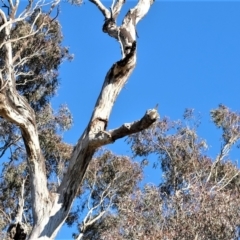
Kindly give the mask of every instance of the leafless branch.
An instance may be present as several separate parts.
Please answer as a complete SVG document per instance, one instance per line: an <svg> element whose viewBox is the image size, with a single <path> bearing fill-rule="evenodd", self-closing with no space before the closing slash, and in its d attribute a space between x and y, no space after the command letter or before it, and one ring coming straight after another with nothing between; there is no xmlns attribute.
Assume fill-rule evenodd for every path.
<svg viewBox="0 0 240 240"><path fill-rule="evenodd" d="M112 10L113 17L115 20L118 16L121 10L123 5L125 2L125 0L118 0L116 1L117 2L113 1Z"/></svg>
<svg viewBox="0 0 240 240"><path fill-rule="evenodd" d="M10 216L4 211L0 208L1 213L2 211L3 216L5 216L5 217L8 221L10 224L11 222L12 221Z"/></svg>
<svg viewBox="0 0 240 240"><path fill-rule="evenodd" d="M226 182L226 184L225 184L220 188L216 191L221 191L223 189L235 178L239 175L240 171L238 171L235 175Z"/></svg>
<svg viewBox="0 0 240 240"><path fill-rule="evenodd" d="M24 208L24 195L25 185L26 179L27 178L23 179L21 187L21 190L18 202L18 207L17 214L15 218L15 223L21 223L22 221L23 214Z"/></svg>
<svg viewBox="0 0 240 240"><path fill-rule="evenodd" d="M2 10L1 8L0 11L0 15L4 23L8 22L7 21L7 18L5 14ZM4 27L1 26L0 29L0 33ZM4 25L4 24L3 23L3 25Z"/></svg>
<svg viewBox="0 0 240 240"><path fill-rule="evenodd" d="M113 142L118 139L138 132L147 128L153 124L159 117L158 113L156 109L149 109L145 114L142 119L139 120L131 123L126 123L124 124L120 127L112 130L106 131L101 131L96 134L96 141L102 146Z"/></svg>
<svg viewBox="0 0 240 240"><path fill-rule="evenodd" d="M21 76L31 76L35 74L31 71L28 72L20 72L15 75L16 77ZM34 81L34 79L32 79L26 80L25 78L24 83L20 84L16 84L19 85L24 85L28 82Z"/></svg>
<svg viewBox="0 0 240 240"><path fill-rule="evenodd" d="M19 5L19 0L16 0L15 2L15 6L12 0L8 0L10 7L10 18L13 19L14 19L15 16Z"/></svg>
<svg viewBox="0 0 240 240"><path fill-rule="evenodd" d="M100 11L101 11L104 16L104 17L109 19L111 16L110 11L102 4L100 0L88 0L97 6Z"/></svg>
<svg viewBox="0 0 240 240"><path fill-rule="evenodd" d="M213 173L213 171L216 167L218 163L222 161L228 154L231 148L231 147L234 143L236 139L234 138L235 139L230 138L228 142L224 144L224 145L221 149L220 153L217 157L214 163L212 164L211 169L211 170L208 177L206 181L209 182L210 179Z"/></svg>
<svg viewBox="0 0 240 240"><path fill-rule="evenodd" d="M25 39L38 33L39 31L39 29L33 32L30 32L30 33L21 37L19 37L15 39L11 39L4 42L0 45L0 48L2 48L5 44L10 43L12 43L18 41L22 39Z"/></svg>

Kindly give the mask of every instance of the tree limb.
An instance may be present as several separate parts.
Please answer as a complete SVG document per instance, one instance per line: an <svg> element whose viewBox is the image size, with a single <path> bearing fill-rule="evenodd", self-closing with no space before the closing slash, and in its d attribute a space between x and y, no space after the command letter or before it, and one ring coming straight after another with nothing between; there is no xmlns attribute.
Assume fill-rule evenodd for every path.
<svg viewBox="0 0 240 240"><path fill-rule="evenodd" d="M105 18L110 18L111 16L110 11L102 4L100 0L88 0L97 6L98 8L102 13Z"/></svg>
<svg viewBox="0 0 240 240"><path fill-rule="evenodd" d="M96 135L95 140L99 147L113 142L118 139L141 131L148 128L149 127L159 118L159 115L156 109L149 109L142 118L141 120L135 121L131 123L126 123L124 124L120 127L112 130L106 131L99 131Z"/></svg>
<svg viewBox="0 0 240 240"><path fill-rule="evenodd" d="M156 109L149 109L145 114L141 120L133 122L134 123L126 123L124 124L119 128L112 130L109 131L112 137L113 142L114 141L120 138L127 136L131 134L136 133L148 128L149 127L159 118L159 115Z"/></svg>
<svg viewBox="0 0 240 240"><path fill-rule="evenodd" d="M16 215L14 223L11 224L8 229L8 235L9 235L11 239L25 239L27 235L27 231L23 223L22 222L23 213L24 209L24 194L25 184L26 178L25 180L24 178L21 186L21 190L18 203L17 215Z"/></svg>
<svg viewBox="0 0 240 240"><path fill-rule="evenodd" d="M123 5L125 2L125 0L116 0L118 1L114 2L114 4L112 8L112 10L113 18L116 19L120 13L121 10Z"/></svg>
<svg viewBox="0 0 240 240"><path fill-rule="evenodd" d="M19 94L16 89L15 78L13 66L13 56L12 41L5 41L4 46L6 53L4 57L5 59L5 80L6 84L4 88L1 88L0 95L0 115L7 120L15 124L20 128L28 157L27 158L30 175L31 191L33 215L33 228L35 225L42 226L37 230L41 231L44 226L44 222L42 220L51 210L52 203L47 186L47 180L45 166L45 160L43 157L40 146L35 118L35 113L28 103L26 99ZM5 36L10 36L11 32L11 26L13 22L20 21L20 17L16 19L11 19L1 26L2 30L4 27ZM28 16L29 12L27 12L24 16ZM2 15L1 10L0 13Z"/></svg>
<svg viewBox="0 0 240 240"><path fill-rule="evenodd" d="M89 0L95 4L105 17L105 22L103 28L104 31L119 41L122 48L122 59L113 64L106 75L101 91L97 100L90 120L86 128L75 147L69 162L68 168L56 193L50 193L47 187L47 179L45 169L45 162L40 147L36 123L35 122L35 113L25 99L16 90L12 51L12 43L16 39L9 39L2 45L6 51L6 55L5 60L6 64L5 77L7 84L5 88L0 91L0 115L20 127L28 158L27 160L30 174L32 204L34 221L32 231L29 237L30 240L41 239L51 239L55 237L58 231L64 222L71 208L72 204L81 184L88 166L94 154L99 147L105 145L125 136L142 130L148 127L157 120L158 116L157 109L148 110L144 117L140 120L129 124L125 124L119 128L111 130L107 132L107 126L112 109L119 93L128 80L136 65L136 25L139 20L143 18L148 11L152 3L152 0L140 0L136 6L127 13L121 26L117 27L112 15L108 9L98 0ZM17 18L6 21L0 28L5 30L6 36L10 36L12 24L25 19L29 14L34 12L40 1L37 4L32 10L31 0L29 6L24 13ZM114 18L118 15L124 2L120 0L113 5ZM30 32L21 38L27 37L38 32L34 30L33 25Z"/></svg>

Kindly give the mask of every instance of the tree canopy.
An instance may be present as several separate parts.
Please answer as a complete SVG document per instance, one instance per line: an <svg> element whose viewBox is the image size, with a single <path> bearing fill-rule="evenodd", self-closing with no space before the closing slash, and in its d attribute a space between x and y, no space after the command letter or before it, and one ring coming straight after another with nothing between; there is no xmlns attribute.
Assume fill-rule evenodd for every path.
<svg viewBox="0 0 240 240"><path fill-rule="evenodd" d="M225 106L221 105L217 109L211 110L212 122L222 130L222 138L223 142L218 156L214 159L208 156L208 148L207 141L201 138L197 133L200 123L200 119L194 113L192 109L186 109L183 115L183 120L172 121L168 118L164 117L146 130L130 136L128 140L134 155L131 165L136 157L140 158L133 171L132 167L122 168L120 173L116 168L109 178L109 163L114 165L115 161L109 152L105 152L92 162L89 169L91 176L95 176L94 182L86 180L90 194L84 195L83 191L78 206L69 216L67 223L71 226L77 219L79 233L72 235L77 239L217 239L239 239L239 215L240 186L239 167L230 159L228 154L231 149L239 140L239 124L240 114L232 111ZM155 155L154 166L156 173L163 176L159 184L141 183L144 178L143 168L150 163L148 159L151 154ZM112 180L109 185L104 181L118 177L122 174L128 183L125 187L135 186L127 191L115 195L115 185L119 190L118 183ZM104 197L107 199L112 198L101 211L97 210L93 213L94 206L99 207L103 202ZM85 218L79 221L79 214L84 208L88 208ZM100 178L104 179L103 190L98 189ZM123 166L125 156L117 157ZM99 160L105 165L95 168ZM107 214L101 215L107 207L109 208ZM229 145L229 139L236 139L233 141ZM93 193L97 189L97 198ZM228 132L228 140L224 137ZM97 168L102 174L96 173ZM109 160L107 164L105 157ZM104 171L108 174L103 175ZM86 178L90 177L87 173ZM116 201L112 200L119 197Z"/></svg>
<svg viewBox="0 0 240 240"><path fill-rule="evenodd" d="M19 1L6 0L0 10L0 157L5 160L1 169L0 191L0 217L1 239L54 239L64 223L70 226L77 225L77 231L73 231L73 238L78 239L226 239L237 239L239 235L240 215L239 178L239 168L229 157L229 152L234 145L238 143L240 136L240 114L223 105L211 111L212 122L222 131L221 150L215 159L209 156L207 151L208 147L207 141L199 136L197 130L200 122L191 109L186 109L182 120L172 120L166 117L160 117L157 108L149 109L140 120L124 124L114 129L108 129L109 117L117 97L132 73L136 65L138 40L136 29L137 24L150 11L153 0L139 0L137 4L126 13L121 24L116 23L125 1L121 0L113 1L110 9L98 0L90 0L103 16L102 31L119 42L122 58L112 64L106 75L100 92L88 124L77 142L74 146L64 141L63 133L71 128L73 121L70 111L66 105L61 105L57 111L51 107L51 100L56 94L60 82L59 75L60 64L64 61L74 59L67 47L63 46L63 34L59 20L59 1L30 1L20 8ZM105 149L105 145L112 143L125 136L131 148L133 156L122 156ZM155 185L143 182L145 166L149 164L148 156L155 155L154 167L157 174L162 175L162 181ZM81 4L81 1L70 1L74 4ZM137 162L136 157L142 159Z"/></svg>

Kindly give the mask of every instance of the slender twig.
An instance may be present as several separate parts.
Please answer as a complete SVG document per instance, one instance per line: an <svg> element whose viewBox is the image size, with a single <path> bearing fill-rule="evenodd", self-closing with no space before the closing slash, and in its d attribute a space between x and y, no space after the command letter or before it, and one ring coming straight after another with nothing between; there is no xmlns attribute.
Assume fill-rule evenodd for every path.
<svg viewBox="0 0 240 240"><path fill-rule="evenodd" d="M225 184L220 188L216 191L220 191L228 185L232 180L238 176L240 172L238 171L232 178L228 180L226 184Z"/></svg>

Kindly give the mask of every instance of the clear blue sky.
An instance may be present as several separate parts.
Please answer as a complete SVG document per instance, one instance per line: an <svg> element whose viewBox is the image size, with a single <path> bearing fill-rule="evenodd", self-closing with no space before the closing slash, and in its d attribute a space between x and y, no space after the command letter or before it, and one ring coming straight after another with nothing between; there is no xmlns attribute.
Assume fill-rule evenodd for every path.
<svg viewBox="0 0 240 240"><path fill-rule="evenodd" d="M207 139L211 147L209 153L213 158L220 149L220 133L210 121L209 111L222 103L234 110L240 110L239 92L240 91L240 1L169 1L165 0L155 2L148 14L137 27L139 37L137 45L138 49L138 55L137 66L129 81L121 93L114 107L108 128L115 128L126 122L130 122L141 118L147 109L152 108L158 103L161 116L168 116L175 120L181 118L184 108L193 108L202 115L202 125L198 132L202 137ZM103 17L96 7L91 3L86 1L81 7L74 7L65 2L61 2L61 13L59 18L63 28L64 44L70 47L70 51L75 55L74 61L70 63L63 63L60 70L61 84L58 95L52 102L56 108L60 103L67 103L74 117L74 126L65 136L66 141L75 144L87 124L107 70L120 58L120 48L117 42L102 32ZM115 152L121 154L130 154L129 148L124 141L119 141L108 147ZM57 239L71 239L72 229L63 228ZM149 180L154 182L160 176L154 176L156 171L149 169L146 174ZM137 1L131 1L123 7L124 15L130 7L135 5ZM234 161L238 158L239 152L232 154ZM110 1L102 2L107 6L111 5Z"/></svg>

